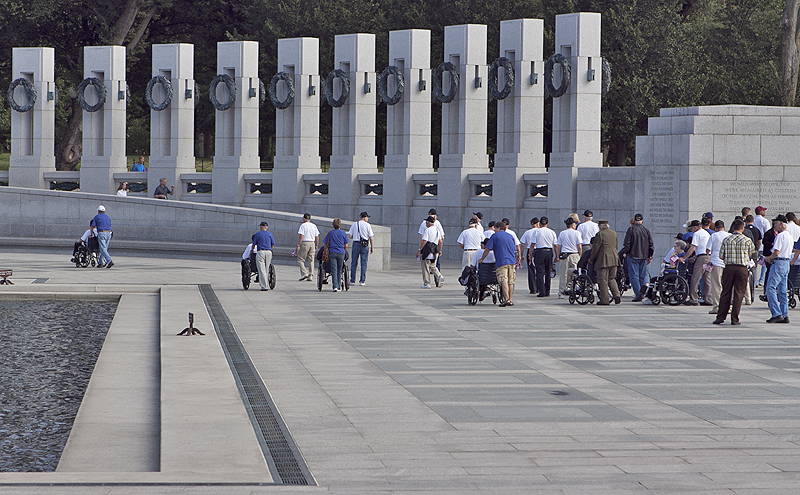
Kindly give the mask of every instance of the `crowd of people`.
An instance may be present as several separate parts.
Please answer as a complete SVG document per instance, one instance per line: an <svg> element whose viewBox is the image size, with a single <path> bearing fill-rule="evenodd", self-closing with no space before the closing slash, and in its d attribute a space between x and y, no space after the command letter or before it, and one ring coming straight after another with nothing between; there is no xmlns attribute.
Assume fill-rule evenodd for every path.
<svg viewBox="0 0 800 495"><path fill-rule="evenodd" d="M564 220L565 227L558 234L551 228L547 217L531 218L529 229L518 237L508 218L489 222L484 229L482 212L475 212L457 239L458 246L463 250L461 268L478 269L481 264L491 265L500 289L502 307L514 306L513 297L517 271L525 263L529 293L538 297L550 297L552 277L559 276L559 300L569 293L573 278L580 267L597 285L599 305L619 304L621 300L616 271L624 270L633 292L632 302L646 302L650 281L650 267L654 258L653 236L638 213L631 219L620 248L617 235L606 220L594 221L592 210L585 210L582 221L574 212ZM710 307L709 314L716 315L715 325L725 322L729 314L733 325L738 325L741 308L756 301L756 288L763 287L761 299L767 302L771 315L767 323L788 323L788 289L790 279L794 287L800 287L800 220L794 213L779 214L770 221L766 216L767 208L758 205L754 215L746 206L727 228L724 220L716 220L711 212L684 224L685 232L678 232L671 248L661 260L662 268L671 268L688 281L688 295L684 305ZM309 213L304 214L299 229L295 254L300 270L300 281L314 281L314 257L321 253L330 264L333 292L343 290L340 283L347 251L351 246L350 284L366 285L368 258L374 250L374 235L367 212L362 212L347 233L341 230L342 220L337 217L319 249L320 233ZM420 263L424 289L430 289L432 278L438 288L444 284L444 277L440 270L440 258L444 245L445 232L434 208L420 224L417 259ZM261 290L268 291L267 276L275 242L266 222L262 222L243 254L243 260L255 255ZM89 227L74 248L96 237L99 247L98 267L110 268L115 265L108 252L112 222L101 204Z"/></svg>
<svg viewBox="0 0 800 495"><path fill-rule="evenodd" d="M643 215L637 213L631 220L620 250L616 234L605 220L594 221L592 211L585 210L581 222L574 212L564 220L565 228L558 234L550 228L548 217L531 218L531 227L518 239L507 219L489 222L486 231L481 227L482 213L476 212L456 242L463 250L462 267L478 268L478 263L494 263L504 302L501 306L513 306L514 269L526 261L529 293L542 297L550 296L551 273L559 266L559 299L569 294L572 280L579 267L598 285L599 305L621 302L616 272L624 269L634 294L632 302L645 302L650 284L650 269L654 256L653 234L643 224ZM673 269L688 281L688 297L684 304L691 306L709 306L715 324L723 323L730 313L732 325L738 325L741 306L753 304L756 287L764 287L763 300L767 301L771 314L768 323L788 323L788 285L790 278L795 286L800 286L800 221L794 213L780 214L770 221L766 217L766 208L758 205L753 216L748 206L732 221L728 230L723 220L715 220L713 213L707 212L699 219L687 221L684 232L678 233L671 249L663 258L663 267ZM426 231L419 241L421 253L424 239L429 244L437 243L440 252L443 241L443 230L439 225L436 238ZM427 229L434 229L436 223L435 210L431 210L432 216L426 220ZM423 281L430 270L430 254L427 266L423 264Z"/></svg>

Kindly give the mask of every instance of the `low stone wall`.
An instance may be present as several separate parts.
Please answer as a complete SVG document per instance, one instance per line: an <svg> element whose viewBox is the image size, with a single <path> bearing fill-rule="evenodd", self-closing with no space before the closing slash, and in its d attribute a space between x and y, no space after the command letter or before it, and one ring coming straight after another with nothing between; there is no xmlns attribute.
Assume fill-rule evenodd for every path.
<svg viewBox="0 0 800 495"><path fill-rule="evenodd" d="M165 251L163 246L181 247L188 253L198 249L212 249L216 246L240 246L242 252L261 221L267 221L276 241L276 255L287 254L296 246L298 225L302 222L302 214L287 213L265 210L209 204L74 192L65 192L0 186L0 237L12 243L14 238L39 238L46 242L53 240L75 240L83 234L97 210L98 205L103 204L112 221L114 243L135 245L137 250ZM391 228L374 225L374 253L370 256L369 265L371 270L389 270L391 255ZM319 227L321 234L320 241L331 228L332 218L315 217L313 221ZM343 221L342 229L347 230L352 225L351 221Z"/></svg>

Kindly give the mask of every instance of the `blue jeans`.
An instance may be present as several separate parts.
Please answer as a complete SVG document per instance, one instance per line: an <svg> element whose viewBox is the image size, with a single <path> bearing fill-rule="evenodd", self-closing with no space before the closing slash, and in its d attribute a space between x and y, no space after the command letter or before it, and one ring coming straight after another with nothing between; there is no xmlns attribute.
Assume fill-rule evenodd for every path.
<svg viewBox="0 0 800 495"><path fill-rule="evenodd" d="M100 253L99 264L107 264L113 261L108 253L108 247L112 234L110 231L97 232Z"/></svg>
<svg viewBox="0 0 800 495"><path fill-rule="evenodd" d="M359 259L361 260L361 265L360 282L363 283L366 281L367 265L370 246L362 247L359 241L353 241L350 279L350 283L355 284L356 271L358 267Z"/></svg>
<svg viewBox="0 0 800 495"><path fill-rule="evenodd" d="M329 255L330 267L333 289L341 289L341 274L343 270L344 264L344 254L334 253L330 252Z"/></svg>
<svg viewBox="0 0 800 495"><path fill-rule="evenodd" d="M772 317L780 316L787 317L788 313L787 280L789 269L789 260L774 259L769 271L769 276L767 279L766 291L768 304Z"/></svg>
<svg viewBox="0 0 800 495"><path fill-rule="evenodd" d="M763 266L757 265L757 269L759 273L759 275L757 281L758 284L764 284L765 280L765 276L767 271L767 266L766 264ZM763 249L758 251L759 256L763 256Z"/></svg>
<svg viewBox="0 0 800 495"><path fill-rule="evenodd" d="M628 257L628 272L631 285L634 295L638 295L643 287L649 283L648 274L648 259L640 259Z"/></svg>

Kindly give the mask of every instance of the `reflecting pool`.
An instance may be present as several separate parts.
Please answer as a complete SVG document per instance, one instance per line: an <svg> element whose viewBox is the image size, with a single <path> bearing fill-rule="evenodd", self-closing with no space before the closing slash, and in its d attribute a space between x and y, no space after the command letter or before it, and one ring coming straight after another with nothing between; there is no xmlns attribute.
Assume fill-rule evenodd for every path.
<svg viewBox="0 0 800 495"><path fill-rule="evenodd" d="M0 472L31 472L54 471L57 465L116 309L117 302L96 301L0 300Z"/></svg>

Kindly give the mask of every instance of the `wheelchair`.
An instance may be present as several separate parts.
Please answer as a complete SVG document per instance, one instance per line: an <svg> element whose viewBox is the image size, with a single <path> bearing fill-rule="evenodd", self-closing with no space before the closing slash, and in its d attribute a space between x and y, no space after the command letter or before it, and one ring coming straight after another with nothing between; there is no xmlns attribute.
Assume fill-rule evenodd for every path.
<svg viewBox="0 0 800 495"><path fill-rule="evenodd" d="M796 286L792 281L791 276L787 280L787 301L789 309L795 309L797 305L797 301L800 296L800 287ZM767 302L767 294L762 294L758 296L760 301Z"/></svg>
<svg viewBox="0 0 800 495"><path fill-rule="evenodd" d="M619 255L620 265L617 270L617 274L616 278L619 292L621 295L632 287L629 278L627 267L627 263L626 259L623 255Z"/></svg>
<svg viewBox="0 0 800 495"><path fill-rule="evenodd" d="M323 245L316 253L317 275L317 287L318 291L322 291L322 286L329 283L329 278L331 274L331 265L330 261L323 262L322 259ZM349 253L345 250L344 262L341 273L340 290L349 291L350 286L349 279L349 271L347 263L349 259Z"/></svg>
<svg viewBox="0 0 800 495"><path fill-rule="evenodd" d="M243 289L248 290L252 279L257 283L259 282L256 258L256 253L251 253L249 259L245 260L241 260L242 281ZM268 286L270 290L274 290L276 283L276 274L274 265L271 262L268 269Z"/></svg>
<svg viewBox="0 0 800 495"><path fill-rule="evenodd" d="M593 303L595 299L595 293L597 289L596 285L590 278L586 269L582 268L579 268L573 271L574 276L573 277L570 286L568 299L570 304L575 304L576 302L580 305L584 305Z"/></svg>
<svg viewBox="0 0 800 495"><path fill-rule="evenodd" d="M653 305L659 305L662 301L666 304L674 306L682 304L688 299L689 289L688 282L678 274L677 269L673 268L666 264L662 264L662 268L659 276L651 278L645 297L651 300Z"/></svg>
<svg viewBox="0 0 800 495"><path fill-rule="evenodd" d="M469 273L463 274L460 280L465 287L465 294L468 299L468 304L473 306L490 296L493 304L497 304L498 301L503 302L502 292L496 278L495 263L480 263L477 270L473 267L466 267L464 271L469 270Z"/></svg>
<svg viewBox="0 0 800 495"><path fill-rule="evenodd" d="M85 268L90 266L95 267L97 263L99 250L99 240L95 237L89 237L88 243L76 242L73 253L73 256L70 261L74 263L76 267L80 267Z"/></svg>

